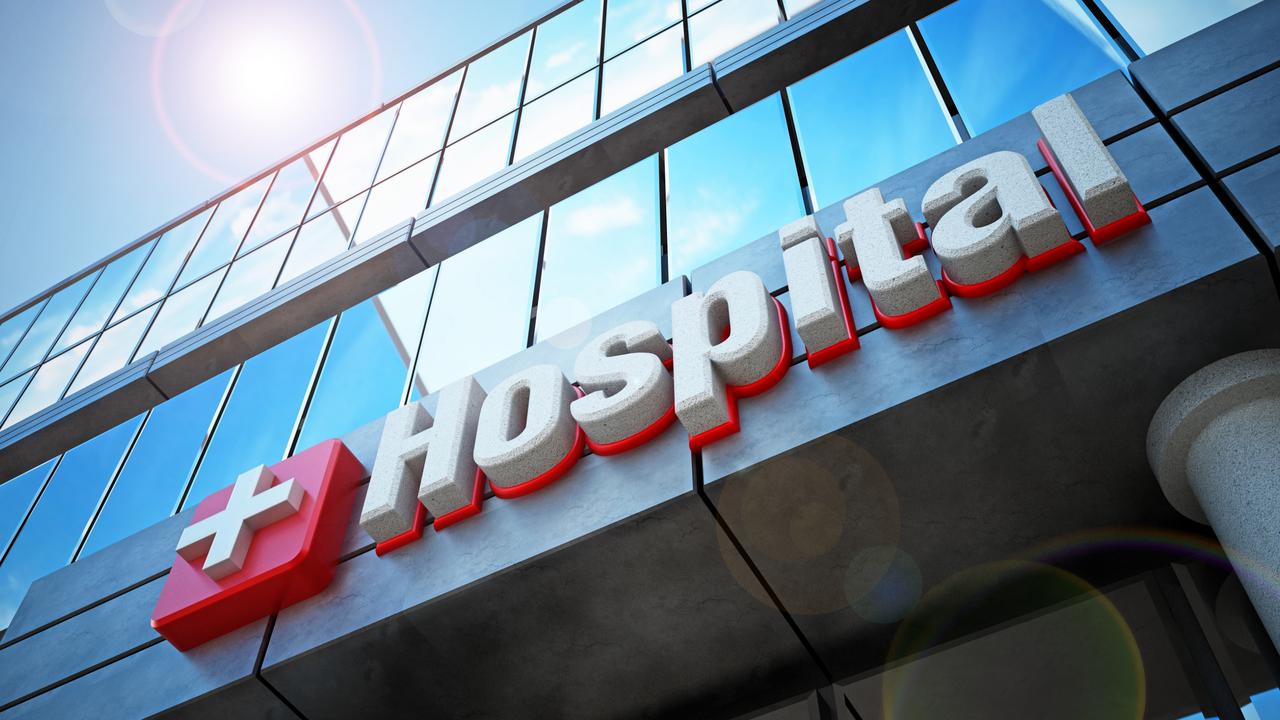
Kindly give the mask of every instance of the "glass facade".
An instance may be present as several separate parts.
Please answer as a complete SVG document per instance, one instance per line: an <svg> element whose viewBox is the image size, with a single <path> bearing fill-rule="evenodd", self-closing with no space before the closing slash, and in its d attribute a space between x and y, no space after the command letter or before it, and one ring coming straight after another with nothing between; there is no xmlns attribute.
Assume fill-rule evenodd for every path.
<svg viewBox="0 0 1280 720"><path fill-rule="evenodd" d="M959 0L917 23L938 72L932 74L906 28L596 184L385 292L7 483L0 484L0 626L5 625L30 581L199 501L255 463L273 463L291 451L352 430L407 400L435 390L606 310L952 146L962 138L939 99L939 86L949 92L969 133L978 134L1027 111L1037 103L1125 65L1124 56L1079 0ZM0 323L0 412L5 428L266 292L558 140L814 4L803 0L584 1L300 155ZM1102 0L1105 9L1142 52L1151 52L1249 3L1188 4L1186 13L1162 13L1158 23L1133 0Z"/></svg>

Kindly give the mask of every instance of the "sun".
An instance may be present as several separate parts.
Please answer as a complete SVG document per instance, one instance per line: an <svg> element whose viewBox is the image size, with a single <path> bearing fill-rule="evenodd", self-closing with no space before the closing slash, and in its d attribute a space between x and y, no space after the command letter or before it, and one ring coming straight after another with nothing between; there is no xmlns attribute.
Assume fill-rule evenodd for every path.
<svg viewBox="0 0 1280 720"><path fill-rule="evenodd" d="M318 64L308 61L307 48L286 37L270 37L262 33L249 32L230 39L226 46L224 55L216 60L216 95L225 105L224 110L229 116L254 125L277 125L288 122L290 117L304 106L308 92L319 84L309 71Z"/></svg>

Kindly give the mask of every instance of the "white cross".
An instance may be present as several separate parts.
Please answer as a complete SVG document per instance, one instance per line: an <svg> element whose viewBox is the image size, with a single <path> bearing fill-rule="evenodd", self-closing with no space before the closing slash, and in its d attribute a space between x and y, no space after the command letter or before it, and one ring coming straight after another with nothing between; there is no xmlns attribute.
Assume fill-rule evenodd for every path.
<svg viewBox="0 0 1280 720"><path fill-rule="evenodd" d="M266 466L260 465L241 474L236 481L224 510L188 526L183 532L179 540L177 551L180 556L192 562L205 555L203 571L215 581L241 570L254 532L290 516L299 511L304 494L303 487L292 478L272 487L275 476Z"/></svg>

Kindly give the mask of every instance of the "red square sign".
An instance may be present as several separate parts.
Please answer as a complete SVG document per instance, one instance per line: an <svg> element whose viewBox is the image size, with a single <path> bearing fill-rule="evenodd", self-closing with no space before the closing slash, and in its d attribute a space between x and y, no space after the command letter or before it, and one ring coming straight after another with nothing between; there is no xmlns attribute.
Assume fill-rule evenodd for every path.
<svg viewBox="0 0 1280 720"><path fill-rule="evenodd" d="M182 534L177 555L152 616L152 626L178 649L187 650L320 592L331 581L344 538L355 490L365 471L359 462L339 440L329 440L269 467L246 471L234 484L207 497L197 506L191 523Z"/></svg>

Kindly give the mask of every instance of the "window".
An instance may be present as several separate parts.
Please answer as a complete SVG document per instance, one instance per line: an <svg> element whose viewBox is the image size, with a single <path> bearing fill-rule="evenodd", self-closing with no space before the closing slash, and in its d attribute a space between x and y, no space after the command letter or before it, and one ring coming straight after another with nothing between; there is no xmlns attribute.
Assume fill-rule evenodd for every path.
<svg viewBox="0 0 1280 720"><path fill-rule="evenodd" d="M134 357L142 357L185 335L198 326L206 311L226 272L225 267L199 281L169 296L164 302Z"/></svg>
<svg viewBox="0 0 1280 720"><path fill-rule="evenodd" d="M612 57L624 51L661 30L681 21L682 17L680 0L608 0L606 12L605 48L607 57Z"/></svg>
<svg viewBox="0 0 1280 720"><path fill-rule="evenodd" d="M283 458L329 325L328 320L268 350L244 363L182 507L192 507L213 492L233 483L240 474L257 464L272 464Z"/></svg>
<svg viewBox="0 0 1280 720"><path fill-rule="evenodd" d="M299 224L306 213L323 166L317 167L309 156L304 156L282 167L276 176L239 253L243 255ZM332 141L313 153L318 156L327 156L333 147Z"/></svg>
<svg viewBox="0 0 1280 720"><path fill-rule="evenodd" d="M776 25L779 20L779 10L776 0L721 0L714 5L690 17L688 24L691 59L692 66L696 67L708 62Z"/></svg>
<svg viewBox="0 0 1280 720"><path fill-rule="evenodd" d="M527 341L533 284L542 217L539 213L444 261L441 265L420 351L415 383L421 386L420 392L434 392L450 382L484 368L524 348Z"/></svg>
<svg viewBox="0 0 1280 720"><path fill-rule="evenodd" d="M231 260L234 256L253 221L271 179L267 176L222 201L216 208L195 249L182 271L176 287L181 287L198 279Z"/></svg>
<svg viewBox="0 0 1280 720"><path fill-rule="evenodd" d="M12 379L0 386L0 419L3 419L7 415L19 396L26 387L31 377L35 372L34 370Z"/></svg>
<svg viewBox="0 0 1280 720"><path fill-rule="evenodd" d="M94 280L94 276L90 275L57 292L47 301L34 322L14 351L0 373L0 380L6 379L39 363L44 359L54 341L63 331L66 324L76 310Z"/></svg>
<svg viewBox="0 0 1280 720"><path fill-rule="evenodd" d="M274 241L236 260L231 266L202 325L206 324L244 305L272 288L288 250L291 238L285 237Z"/></svg>
<svg viewBox="0 0 1280 720"><path fill-rule="evenodd" d="M294 241L279 280L282 284L310 270L347 249L368 194L363 193L354 198L309 221L302 226Z"/></svg>
<svg viewBox="0 0 1280 720"><path fill-rule="evenodd" d="M395 115L394 110L385 110L349 130L340 137L320 183L308 215L313 216L335 204L343 202L368 188L372 183L386 144Z"/></svg>
<svg viewBox="0 0 1280 720"><path fill-rule="evenodd" d="M462 75L460 69L404 100L400 107L384 157L377 174L379 180L387 178L441 148Z"/></svg>
<svg viewBox="0 0 1280 720"><path fill-rule="evenodd" d="M54 347L53 352L59 352L96 333L103 326L146 257L149 246L143 245L117 259L103 269L88 294Z"/></svg>
<svg viewBox="0 0 1280 720"><path fill-rule="evenodd" d="M573 132L591 123L593 118L596 84L596 71L591 71L524 106L521 112L516 144L515 160L518 161L550 145Z"/></svg>
<svg viewBox="0 0 1280 720"><path fill-rule="evenodd" d="M146 329L158 306L154 306L149 310L137 313L126 320L117 324L100 335L95 342L88 357L78 372L74 381L68 390L67 395L74 393L107 376L125 366Z"/></svg>
<svg viewBox="0 0 1280 720"><path fill-rule="evenodd" d="M61 397L91 345L91 341L86 341L41 365L6 420L4 427L10 426L25 419L58 401Z"/></svg>
<svg viewBox="0 0 1280 720"><path fill-rule="evenodd" d="M210 216L210 210L205 210L164 233L158 241L139 274L134 280L128 292L113 315L112 322L117 322L132 313L164 297L168 291L175 275L192 246L200 236Z"/></svg>
<svg viewBox="0 0 1280 720"><path fill-rule="evenodd" d="M382 416L399 405L413 357L417 350L435 276L434 268L420 273L375 297L344 312L340 317L297 443L297 448L306 449L326 439L340 436Z"/></svg>
<svg viewBox="0 0 1280 720"><path fill-rule="evenodd" d="M1210 3L1203 0L1162 0L1158 5L1146 0L1102 0L1105 7L1143 53L1152 53L1202 29L1257 3L1260 0L1214 0Z"/></svg>
<svg viewBox="0 0 1280 720"><path fill-rule="evenodd" d="M0 365L4 364L13 350L24 337L33 320L42 309L45 302L41 301L36 303L5 321L0 327Z"/></svg>
<svg viewBox="0 0 1280 720"><path fill-rule="evenodd" d="M965 123L974 136L1031 110L1036 105L1087 83L1128 63L1102 32L1078 0L960 0L921 20L918 24Z"/></svg>
<svg viewBox="0 0 1280 720"><path fill-rule="evenodd" d="M780 97L775 94L683 140L667 150L667 230L670 277L689 273L692 269L760 237L806 214Z"/></svg>
<svg viewBox="0 0 1280 720"><path fill-rule="evenodd" d="M658 222L658 163L655 155L600 182L550 208L536 324L536 340L542 340L592 317L657 285L660 280L660 252Z"/></svg>
<svg viewBox="0 0 1280 720"><path fill-rule="evenodd" d="M502 170L507 164L515 115L512 113L465 138L445 150L442 165L432 197L431 204L437 205L486 178Z"/></svg>
<svg viewBox="0 0 1280 720"><path fill-rule="evenodd" d="M0 485L0 558L3 558L5 552L35 500L38 493L54 464L54 460L50 460L38 467Z"/></svg>
<svg viewBox="0 0 1280 720"><path fill-rule="evenodd" d="M370 193L354 238L356 244L363 242L414 216L425 208L439 156L433 155L375 186Z"/></svg>
<svg viewBox="0 0 1280 720"><path fill-rule="evenodd" d="M116 468L141 421L140 417L122 424L71 450L65 454L0 566L0 624L7 625L31 582L67 564L71 559Z"/></svg>
<svg viewBox="0 0 1280 720"><path fill-rule="evenodd" d="M215 411L226 390L232 371L227 371L155 407L147 418L140 434L106 500L80 553L84 556L106 547L167 517L174 511L210 427Z"/></svg>
<svg viewBox="0 0 1280 720"><path fill-rule="evenodd" d="M519 101L522 81L528 56L531 33L525 33L472 62L467 69L448 140L454 142L510 111L515 109Z"/></svg>
<svg viewBox="0 0 1280 720"><path fill-rule="evenodd" d="M681 76L685 72L683 52L683 29L677 26L670 29L606 63L604 69L600 114L603 116L626 105L668 82Z"/></svg>
<svg viewBox="0 0 1280 720"><path fill-rule="evenodd" d="M829 206L949 148L957 141L905 30L892 35L800 81L788 90L810 187L817 208Z"/></svg>
<svg viewBox="0 0 1280 720"><path fill-rule="evenodd" d="M596 64L600 45L601 0L585 0L541 24L537 28L525 95L526 99L536 98Z"/></svg>

